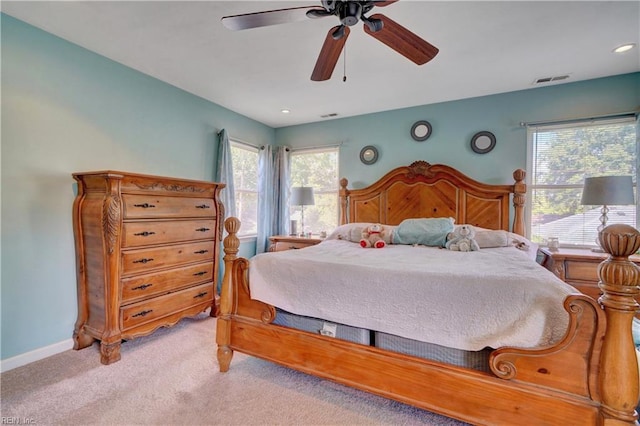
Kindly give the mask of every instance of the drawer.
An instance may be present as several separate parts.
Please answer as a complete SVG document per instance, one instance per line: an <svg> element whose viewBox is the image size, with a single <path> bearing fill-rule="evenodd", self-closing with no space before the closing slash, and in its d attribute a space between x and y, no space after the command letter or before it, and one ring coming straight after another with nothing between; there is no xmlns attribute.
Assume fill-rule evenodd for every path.
<svg viewBox="0 0 640 426"><path fill-rule="evenodd" d="M583 261L565 260L565 280L568 281L576 280L581 281L588 281L594 283L598 283L597 268L600 262L587 262Z"/></svg>
<svg viewBox="0 0 640 426"><path fill-rule="evenodd" d="M216 214L214 200L206 198L176 197L143 195L123 194L124 219L151 218L197 217L215 217Z"/></svg>
<svg viewBox="0 0 640 426"><path fill-rule="evenodd" d="M122 329L125 330L163 317L188 308L204 302L212 302L214 293L212 281L204 284L160 296L141 302L121 307L121 319Z"/></svg>
<svg viewBox="0 0 640 426"><path fill-rule="evenodd" d="M205 241L203 242L179 244L163 247L144 249L129 250L121 252L121 267L122 275L128 275L146 272L153 270L198 262L212 261L213 257L215 241Z"/></svg>
<svg viewBox="0 0 640 426"><path fill-rule="evenodd" d="M299 249L303 248L308 247L315 244L313 244L302 242L295 242L279 241L275 243L275 247L273 251L282 251L294 249Z"/></svg>
<svg viewBox="0 0 640 426"><path fill-rule="evenodd" d="M214 239L216 234L216 220L210 219L205 220L165 221L149 221L124 223L124 229L122 239L122 247L137 247L142 246L203 239Z"/></svg>
<svg viewBox="0 0 640 426"><path fill-rule="evenodd" d="M149 274L140 275L129 278L122 279L122 303L126 303L160 294L169 292L177 288L185 287L191 285L201 282L213 281L213 262L208 262L200 264Z"/></svg>

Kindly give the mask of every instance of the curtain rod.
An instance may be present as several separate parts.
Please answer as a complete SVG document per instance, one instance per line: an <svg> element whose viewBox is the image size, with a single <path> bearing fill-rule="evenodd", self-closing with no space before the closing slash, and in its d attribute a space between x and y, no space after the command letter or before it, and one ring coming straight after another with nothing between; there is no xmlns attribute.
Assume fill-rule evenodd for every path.
<svg viewBox="0 0 640 426"><path fill-rule="evenodd" d="M519 123L521 127L531 127L549 125L569 123L577 122L592 121L609 119L620 118L633 117L637 117L640 111L630 111L624 112L599 116L568 119L545 121L531 122L521 122Z"/></svg>

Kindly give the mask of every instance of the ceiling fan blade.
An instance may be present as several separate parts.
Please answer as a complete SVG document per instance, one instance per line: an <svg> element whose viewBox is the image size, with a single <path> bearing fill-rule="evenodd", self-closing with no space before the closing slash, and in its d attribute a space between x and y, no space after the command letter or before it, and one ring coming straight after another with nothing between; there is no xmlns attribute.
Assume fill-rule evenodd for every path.
<svg viewBox="0 0 640 426"><path fill-rule="evenodd" d="M374 0L374 5L377 7L385 7L394 3L398 1L399 0L378 1Z"/></svg>
<svg viewBox="0 0 640 426"><path fill-rule="evenodd" d="M342 26L337 26L330 29L325 39L311 76L311 81L322 81L330 79L345 43L350 33L349 27L343 25L344 34L340 39L334 39L333 34Z"/></svg>
<svg viewBox="0 0 640 426"><path fill-rule="evenodd" d="M368 19L380 19L384 24L381 30L374 32L369 29L367 25L364 25L364 31L415 63L421 65L433 59L440 50L404 27L387 17L381 14L373 14Z"/></svg>
<svg viewBox="0 0 640 426"><path fill-rule="evenodd" d="M304 20L308 18L307 13L310 10L326 11L316 6L305 6L303 7L298 7L274 10L244 14L227 16L221 18L222 24L227 28L233 30L241 30L286 23Z"/></svg>

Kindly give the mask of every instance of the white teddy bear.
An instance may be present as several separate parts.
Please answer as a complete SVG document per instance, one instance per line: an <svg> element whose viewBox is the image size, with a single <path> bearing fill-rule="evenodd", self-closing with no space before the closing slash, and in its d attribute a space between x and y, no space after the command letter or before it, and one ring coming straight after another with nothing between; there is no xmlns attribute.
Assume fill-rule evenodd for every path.
<svg viewBox="0 0 640 426"><path fill-rule="evenodd" d="M455 227L454 231L447 236L447 241L445 244L445 248L453 251L461 251L465 252L470 251L477 251L481 249L475 239L475 229L470 225L460 225Z"/></svg>

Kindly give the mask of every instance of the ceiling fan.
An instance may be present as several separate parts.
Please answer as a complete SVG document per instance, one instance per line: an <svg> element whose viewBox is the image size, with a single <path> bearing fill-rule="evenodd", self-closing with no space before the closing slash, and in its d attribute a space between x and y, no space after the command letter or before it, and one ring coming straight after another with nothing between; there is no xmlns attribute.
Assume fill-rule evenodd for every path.
<svg viewBox="0 0 640 426"><path fill-rule="evenodd" d="M223 26L233 30L240 30L286 23L303 20L309 18L313 19L334 16L339 18L340 24L330 29L325 39L310 79L316 81L322 81L330 79L350 32L349 27L354 25L361 21L365 32L417 64L422 65L435 57L440 50L399 24L382 14L376 14L365 16L375 7L385 7L399 0L383 1L379 0L359 1L333 0L322 0L322 6L306 6L227 16L222 18Z"/></svg>

